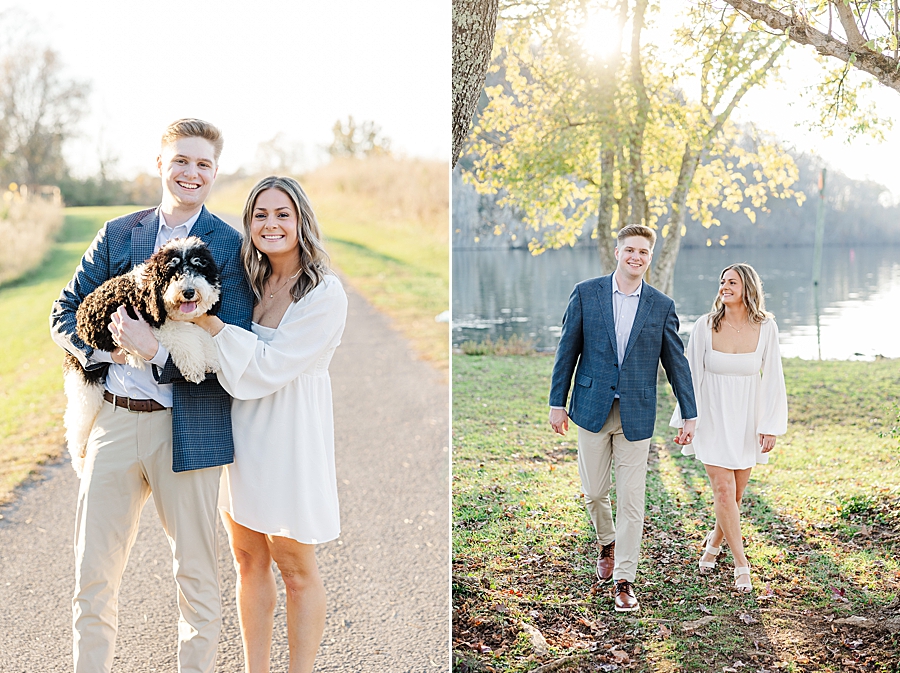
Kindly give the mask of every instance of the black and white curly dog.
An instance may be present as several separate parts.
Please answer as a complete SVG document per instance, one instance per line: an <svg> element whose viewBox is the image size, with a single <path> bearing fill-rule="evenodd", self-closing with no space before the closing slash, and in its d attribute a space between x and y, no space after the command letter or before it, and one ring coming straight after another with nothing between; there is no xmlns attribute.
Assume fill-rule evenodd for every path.
<svg viewBox="0 0 900 673"><path fill-rule="evenodd" d="M113 313L123 304L133 319L137 319L136 310L148 322L158 340L169 352L174 362L186 380L196 383L203 381L206 373L219 370L213 339L205 330L187 321L204 313L215 314L219 308L220 288L219 272L211 252L198 237L189 237L168 242L145 262L123 275L108 280L86 296L76 313L78 336L92 348L112 352L117 346L108 327ZM105 368L86 371L74 356L67 354L63 366L67 406L64 418L68 448L76 471L80 476L84 461L87 442L93 422L103 403ZM130 365L142 370L146 365L143 359L129 354L126 359Z"/></svg>

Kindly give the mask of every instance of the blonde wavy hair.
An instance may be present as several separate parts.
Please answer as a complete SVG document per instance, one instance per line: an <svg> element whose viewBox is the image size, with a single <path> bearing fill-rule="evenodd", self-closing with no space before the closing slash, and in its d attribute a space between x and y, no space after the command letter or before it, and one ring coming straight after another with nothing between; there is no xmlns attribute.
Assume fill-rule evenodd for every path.
<svg viewBox="0 0 900 673"><path fill-rule="evenodd" d="M244 236L241 251L241 257L248 281L258 303L262 300L264 285L272 273L271 265L266 255L259 252L252 242L251 233L252 216L258 196L264 191L270 189L277 189L287 195L293 204L297 220L298 242L301 272L291 289L293 301L298 301L318 285L330 271L329 258L321 243L322 233L308 197L298 182L290 177L269 176L259 181L253 188L247 198L242 217Z"/></svg>
<svg viewBox="0 0 900 673"><path fill-rule="evenodd" d="M732 270L740 277L743 285L742 300L748 312L749 321L759 324L774 316L766 311L764 294L762 281L753 267L745 263L737 263L726 267L720 274L720 283L727 271ZM708 316L713 330L718 332L724 318L725 307L718 292Z"/></svg>

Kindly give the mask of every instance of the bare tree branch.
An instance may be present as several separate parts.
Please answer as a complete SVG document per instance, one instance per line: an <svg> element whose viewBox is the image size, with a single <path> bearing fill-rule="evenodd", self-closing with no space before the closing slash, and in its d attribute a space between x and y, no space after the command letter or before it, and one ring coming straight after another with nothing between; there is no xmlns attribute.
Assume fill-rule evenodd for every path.
<svg viewBox="0 0 900 673"><path fill-rule="evenodd" d="M848 35L848 43L815 29L801 16L787 16L764 3L753 0L725 0L725 2L751 19L761 21L770 27L787 35L792 41L813 46L821 54L839 59L874 77L883 85L900 93L900 62L896 56L892 57L867 49L864 42L853 17L851 9L840 0L829 4L834 4L841 22ZM845 23L844 12L849 13L849 23Z"/></svg>

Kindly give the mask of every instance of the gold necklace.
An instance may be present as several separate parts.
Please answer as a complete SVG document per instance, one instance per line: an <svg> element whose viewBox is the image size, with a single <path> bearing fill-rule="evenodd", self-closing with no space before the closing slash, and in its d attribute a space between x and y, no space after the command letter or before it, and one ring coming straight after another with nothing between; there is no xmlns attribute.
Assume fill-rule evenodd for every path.
<svg viewBox="0 0 900 673"><path fill-rule="evenodd" d="M275 290L270 292L270 298L274 298L274 294L284 288L290 281L294 279L299 275L302 270L302 266L296 273L291 276Z"/></svg>
<svg viewBox="0 0 900 673"><path fill-rule="evenodd" d="M740 334L742 329L745 329L749 324L749 320L740 330L735 327L726 319L725 319L723 315L723 318L727 324L739 334Z"/></svg>

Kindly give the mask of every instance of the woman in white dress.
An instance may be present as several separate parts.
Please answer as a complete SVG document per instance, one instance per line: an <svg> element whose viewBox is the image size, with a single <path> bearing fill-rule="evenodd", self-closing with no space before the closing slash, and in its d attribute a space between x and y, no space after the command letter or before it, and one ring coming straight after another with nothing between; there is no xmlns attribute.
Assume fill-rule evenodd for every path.
<svg viewBox="0 0 900 673"><path fill-rule="evenodd" d="M740 522L740 503L753 466L768 463L768 453L775 447L776 437L787 430L787 400L778 339L778 330L773 316L766 311L761 280L755 270L747 264L733 264L721 272L719 290L711 311L695 322L686 351L691 371L698 412L695 435L692 442L685 442L680 429L675 442L681 445L683 455L693 455L704 463L713 491L716 524L705 540L705 549L698 563L701 574L713 568L723 540L727 541L734 557L734 588L741 592L751 592L750 566L744 551ZM684 425L677 406L670 425L680 428Z"/></svg>
<svg viewBox="0 0 900 673"><path fill-rule="evenodd" d="M271 561L277 564L287 589L287 619L291 673L311 672L325 623L325 591L315 562L314 545L335 539L340 533L333 446L334 442L331 384L327 368L343 332L348 301L339 281L329 270L318 224L306 194L293 178L267 177L252 189L243 212L244 240L241 258L256 299L251 332L226 324L214 316L203 316L194 321L213 335L220 362L219 382L235 398L231 409L236 461L224 469L219 502L237 568L237 600L247 673L268 672L277 591Z"/></svg>

